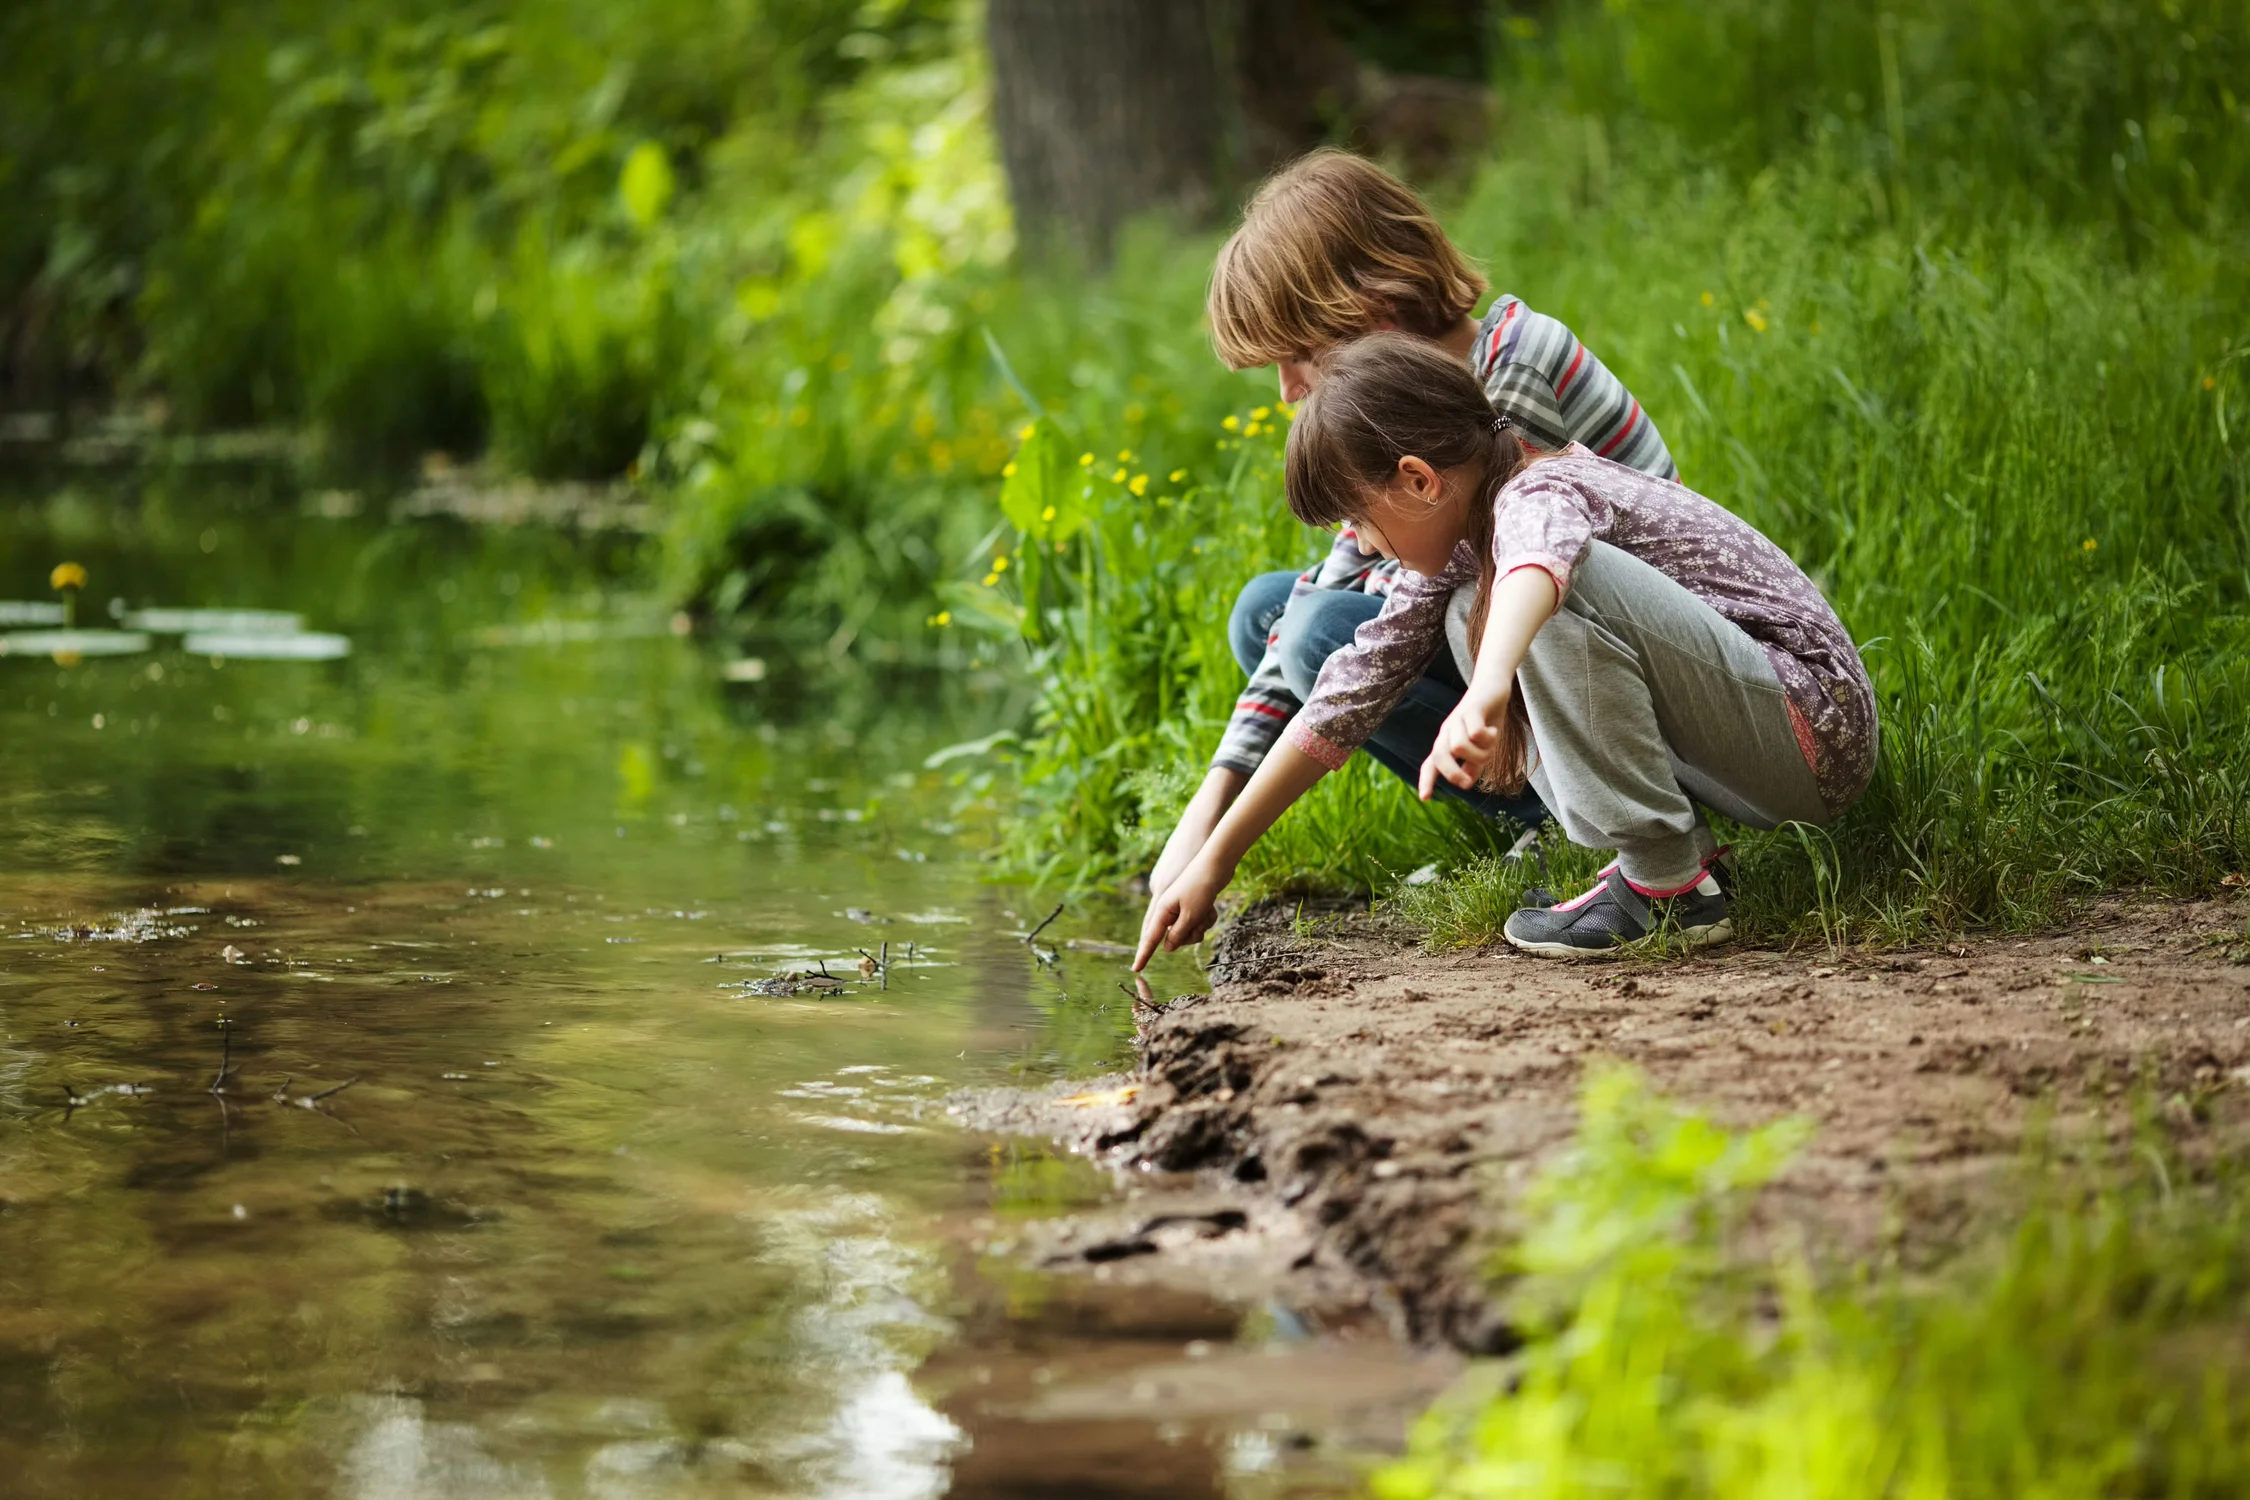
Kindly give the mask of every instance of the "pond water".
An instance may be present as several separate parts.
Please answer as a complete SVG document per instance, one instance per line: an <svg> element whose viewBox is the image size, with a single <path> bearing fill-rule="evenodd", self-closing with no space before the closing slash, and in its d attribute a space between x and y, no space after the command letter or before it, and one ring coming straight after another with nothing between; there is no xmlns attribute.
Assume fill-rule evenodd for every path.
<svg viewBox="0 0 2250 1500"><path fill-rule="evenodd" d="M256 478L31 485L0 504L0 598L40 602L54 562L87 567L79 625L175 608L288 610L350 648L325 660L218 656L163 635L133 654L0 657L0 1468L9 1494L135 1496L1265 1495L1331 1493L1343 1471L1270 1416L1034 1422L1008 1404L1064 1376L1285 1339L1288 1318L1040 1274L1003 1254L1011 1221L1098 1198L1104 1183L1084 1164L948 1128L941 1100L953 1088L1097 1071L1130 1055L1122 958L1067 950L1046 964L1017 936L1053 904L992 880L981 855L1001 809L979 759L924 760L1017 714L1009 685L990 673L806 669L820 643L781 643L763 670L680 634L640 586L646 554L631 537L355 518ZM1121 937L1131 912L1075 903L1047 938ZM844 981L798 994L761 993L790 971ZM1159 984L1198 987L1184 962Z"/></svg>

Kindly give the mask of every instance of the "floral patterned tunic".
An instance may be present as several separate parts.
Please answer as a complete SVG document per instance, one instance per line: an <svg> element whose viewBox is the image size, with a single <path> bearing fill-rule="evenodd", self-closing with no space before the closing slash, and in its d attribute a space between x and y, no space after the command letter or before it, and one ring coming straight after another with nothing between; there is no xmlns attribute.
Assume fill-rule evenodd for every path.
<svg viewBox="0 0 2250 1500"><path fill-rule="evenodd" d="M1576 442L1563 453L1534 462L1503 486L1495 500L1494 552L1500 575L1528 566L1546 569L1564 597L1574 569L1597 538L1627 552L1671 577L1763 647L1788 701L1796 736L1832 816L1856 801L1872 776L1879 738L1872 687L1853 641L1815 584L1780 548L1741 518L1682 485L1597 456ZM1403 571L1378 616L1359 628L1355 643L1332 654L1288 732L1297 749L1335 770L1368 738L1446 644L1445 619L1454 590L1478 576L1473 546L1463 541L1446 569L1434 578Z"/></svg>

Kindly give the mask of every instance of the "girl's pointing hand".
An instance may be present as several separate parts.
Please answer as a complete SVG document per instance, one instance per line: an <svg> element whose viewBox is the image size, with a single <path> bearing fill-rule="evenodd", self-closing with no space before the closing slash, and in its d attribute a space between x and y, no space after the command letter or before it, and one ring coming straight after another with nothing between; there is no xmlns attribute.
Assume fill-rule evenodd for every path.
<svg viewBox="0 0 2250 1500"><path fill-rule="evenodd" d="M1161 942L1168 952L1198 941L1214 922L1217 896L1226 881L1215 878L1203 859L1192 862L1173 884L1150 902L1132 967L1135 972L1142 970Z"/></svg>

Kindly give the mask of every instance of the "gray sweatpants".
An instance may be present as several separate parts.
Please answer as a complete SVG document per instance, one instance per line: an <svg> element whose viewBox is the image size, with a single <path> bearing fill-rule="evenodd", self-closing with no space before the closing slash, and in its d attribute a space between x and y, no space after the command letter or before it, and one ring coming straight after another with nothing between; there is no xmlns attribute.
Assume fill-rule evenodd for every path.
<svg viewBox="0 0 2250 1500"><path fill-rule="evenodd" d="M1703 808L1766 830L1790 820L1824 824L1830 817L1794 733L1785 695L1760 645L1663 572L1599 540L1578 566L1560 610L1537 632L1517 679L1532 731L1531 782L1570 840L1583 846L1617 850L1626 877L1644 888L1669 892L1693 882L1716 845ZM1448 618L1448 637L1465 679L1471 671L1467 626L1473 588L1456 594Z"/></svg>

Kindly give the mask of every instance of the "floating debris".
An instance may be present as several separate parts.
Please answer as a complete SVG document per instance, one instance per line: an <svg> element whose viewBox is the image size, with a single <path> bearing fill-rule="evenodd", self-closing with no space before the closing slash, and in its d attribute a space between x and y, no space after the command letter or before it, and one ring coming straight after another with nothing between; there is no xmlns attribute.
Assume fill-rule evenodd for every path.
<svg viewBox="0 0 2250 1500"><path fill-rule="evenodd" d="M839 994L849 987L846 981L826 974L796 971L767 979L746 981L720 987L768 997L789 997L808 993Z"/></svg>
<svg viewBox="0 0 2250 1500"><path fill-rule="evenodd" d="M105 920L96 923L76 922L41 928L16 936L46 939L63 942L109 941L114 942L146 942L189 936L197 929L191 926L165 921L168 917L181 914L200 914L201 908L182 912L143 907L136 911L111 913Z"/></svg>

